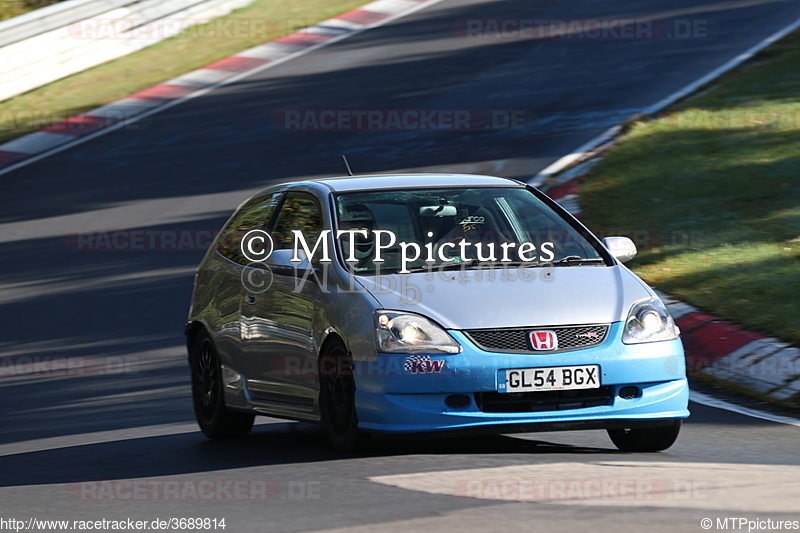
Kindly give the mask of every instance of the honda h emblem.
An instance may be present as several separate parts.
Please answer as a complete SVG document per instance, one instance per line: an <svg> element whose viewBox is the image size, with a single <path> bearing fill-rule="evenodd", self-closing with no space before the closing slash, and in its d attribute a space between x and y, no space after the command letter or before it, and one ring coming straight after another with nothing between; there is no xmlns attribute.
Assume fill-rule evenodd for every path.
<svg viewBox="0 0 800 533"><path fill-rule="evenodd" d="M558 340L555 332L546 330L544 331L533 331L529 333L530 344L533 349L539 351L549 351L557 349L558 345Z"/></svg>

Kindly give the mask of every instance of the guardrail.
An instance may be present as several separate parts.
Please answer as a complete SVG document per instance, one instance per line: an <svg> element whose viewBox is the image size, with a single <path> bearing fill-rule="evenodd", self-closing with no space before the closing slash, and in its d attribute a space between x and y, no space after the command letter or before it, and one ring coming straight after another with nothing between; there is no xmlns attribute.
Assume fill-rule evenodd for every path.
<svg viewBox="0 0 800 533"><path fill-rule="evenodd" d="M80 20L90 18L124 5L131 4L133 0L70 0L41 8L7 20L0 22L0 47L35 36L39 34L71 24Z"/></svg>
<svg viewBox="0 0 800 533"><path fill-rule="evenodd" d="M251 0L102 0L69 0L0 23L0 95L2 101L65 77L139 50L179 33L190 26L222 16L233 10L249 4Z"/></svg>

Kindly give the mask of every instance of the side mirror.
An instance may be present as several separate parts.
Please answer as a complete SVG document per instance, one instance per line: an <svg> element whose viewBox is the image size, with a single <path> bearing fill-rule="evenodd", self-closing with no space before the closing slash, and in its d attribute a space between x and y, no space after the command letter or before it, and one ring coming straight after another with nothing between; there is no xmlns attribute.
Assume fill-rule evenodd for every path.
<svg viewBox="0 0 800 533"><path fill-rule="evenodd" d="M603 238L602 241L610 253L618 260L623 263L628 261L635 257L638 252L634 243L630 238L621 236L612 236Z"/></svg>
<svg viewBox="0 0 800 533"><path fill-rule="evenodd" d="M298 250L297 257L302 261L298 262L291 261L295 252L291 249L275 249L266 262L269 267L277 267L281 273L286 273L292 270L300 273L313 269L308 258L303 250Z"/></svg>

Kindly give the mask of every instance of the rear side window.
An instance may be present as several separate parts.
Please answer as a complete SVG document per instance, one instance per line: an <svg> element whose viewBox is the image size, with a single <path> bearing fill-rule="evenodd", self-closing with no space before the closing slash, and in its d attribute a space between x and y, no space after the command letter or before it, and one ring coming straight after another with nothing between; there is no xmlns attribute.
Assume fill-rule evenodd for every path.
<svg viewBox="0 0 800 533"><path fill-rule="evenodd" d="M277 216L272 235L275 249L293 249L295 237L292 230L300 230L307 241L312 247L320 235L322 228L321 208L313 197L302 194L290 194L285 200Z"/></svg>
<svg viewBox="0 0 800 533"><path fill-rule="evenodd" d="M256 229L267 230L272 216L281 197L281 193L275 193L270 195L255 199L239 209L226 225L217 244L217 249L220 254L235 262L246 265L251 262L242 255L240 247L242 237L249 231Z"/></svg>

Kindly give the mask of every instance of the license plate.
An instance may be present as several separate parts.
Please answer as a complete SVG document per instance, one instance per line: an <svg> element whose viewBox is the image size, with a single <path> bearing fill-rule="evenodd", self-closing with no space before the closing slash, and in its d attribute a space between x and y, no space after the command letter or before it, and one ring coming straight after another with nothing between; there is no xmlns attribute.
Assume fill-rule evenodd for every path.
<svg viewBox="0 0 800 533"><path fill-rule="evenodd" d="M559 390L588 389L600 387L600 365L584 365L582 366L552 367L538 368L512 369L506 370L506 392L521 392Z"/></svg>

